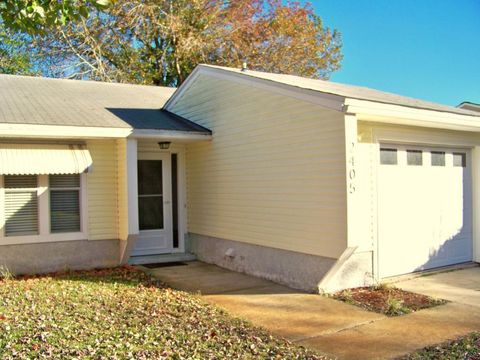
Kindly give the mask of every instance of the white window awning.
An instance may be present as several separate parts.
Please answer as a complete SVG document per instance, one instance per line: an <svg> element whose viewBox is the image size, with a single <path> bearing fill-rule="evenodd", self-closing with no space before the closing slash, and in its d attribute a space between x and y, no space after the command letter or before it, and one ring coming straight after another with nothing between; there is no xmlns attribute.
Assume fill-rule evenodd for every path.
<svg viewBox="0 0 480 360"><path fill-rule="evenodd" d="M91 155L85 145L35 144L22 144L0 143L0 175L39 175L62 174L77 174L87 172L92 163Z"/></svg>

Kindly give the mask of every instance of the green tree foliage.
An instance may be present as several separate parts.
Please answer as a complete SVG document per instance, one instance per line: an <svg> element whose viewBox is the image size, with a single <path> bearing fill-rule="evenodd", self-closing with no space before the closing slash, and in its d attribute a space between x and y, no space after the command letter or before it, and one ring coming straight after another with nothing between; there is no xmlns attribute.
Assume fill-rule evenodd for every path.
<svg viewBox="0 0 480 360"><path fill-rule="evenodd" d="M181 84L197 64L204 63L238 67L246 60L250 69L293 74L315 78L328 78L331 73L340 67L341 56L341 38L338 32L324 26L309 4L303 6L296 2L283 3L279 0L145 0L141 1L118 0L103 13L91 5L89 9L90 17L80 17L77 21L68 22L37 38L35 44L50 74L54 76L109 81L175 86Z"/></svg>
<svg viewBox="0 0 480 360"><path fill-rule="evenodd" d="M4 22L6 27L13 30L22 31L31 34L42 33L48 28L58 25L64 25L68 22L73 21L78 21L79 19L88 17L92 7L100 9L104 9L110 4L110 0L12 0L2 0L0 3L0 15Z"/></svg>
<svg viewBox="0 0 480 360"><path fill-rule="evenodd" d="M33 61L29 46L29 37L24 34L5 29L2 23L0 23L0 73L7 74L14 74L29 75L35 73L33 69Z"/></svg>

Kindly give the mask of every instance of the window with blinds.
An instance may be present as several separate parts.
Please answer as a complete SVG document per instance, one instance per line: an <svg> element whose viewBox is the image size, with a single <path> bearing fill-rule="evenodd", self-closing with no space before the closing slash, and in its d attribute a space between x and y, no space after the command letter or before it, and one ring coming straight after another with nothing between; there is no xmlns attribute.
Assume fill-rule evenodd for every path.
<svg viewBox="0 0 480 360"><path fill-rule="evenodd" d="M81 228L80 223L80 175L76 174L71 175L49 175L50 201L50 229L51 233L75 232L80 232Z"/></svg>
<svg viewBox="0 0 480 360"><path fill-rule="evenodd" d="M38 183L37 176L31 175L21 176L23 175L6 175L4 178L4 192L5 202L4 206L5 226L5 236L37 235L39 233L38 208Z"/></svg>

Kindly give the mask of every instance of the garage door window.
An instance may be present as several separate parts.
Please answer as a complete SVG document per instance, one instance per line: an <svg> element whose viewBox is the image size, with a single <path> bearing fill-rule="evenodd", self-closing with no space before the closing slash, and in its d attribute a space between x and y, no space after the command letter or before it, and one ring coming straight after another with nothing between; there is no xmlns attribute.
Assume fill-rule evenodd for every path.
<svg viewBox="0 0 480 360"><path fill-rule="evenodd" d="M458 167L466 167L466 154L464 153L453 153L453 166Z"/></svg>
<svg viewBox="0 0 480 360"><path fill-rule="evenodd" d="M420 150L407 150L407 164L409 165L416 166L420 166L423 164L422 155L422 151Z"/></svg>
<svg viewBox="0 0 480 360"><path fill-rule="evenodd" d="M445 166L445 152L433 151L431 153L431 165L434 166Z"/></svg>
<svg viewBox="0 0 480 360"><path fill-rule="evenodd" d="M396 165L397 163L397 149L387 148L381 148L380 151L380 163L386 165Z"/></svg>

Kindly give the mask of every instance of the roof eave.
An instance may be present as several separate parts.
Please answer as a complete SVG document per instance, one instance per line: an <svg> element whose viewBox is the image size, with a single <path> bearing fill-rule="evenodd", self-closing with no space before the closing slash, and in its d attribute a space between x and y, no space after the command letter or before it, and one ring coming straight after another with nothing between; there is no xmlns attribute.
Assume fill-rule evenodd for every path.
<svg viewBox="0 0 480 360"><path fill-rule="evenodd" d="M131 138L141 139L145 139L173 141L208 141L212 139L212 135L211 132L182 131L172 130L146 129L134 129L129 136Z"/></svg>
<svg viewBox="0 0 480 360"><path fill-rule="evenodd" d="M347 98L345 101L345 112L355 114L358 120L364 121L403 125L417 126L452 130L476 132L480 132L480 116L461 114L452 112L424 109L392 104L382 103L371 101Z"/></svg>
<svg viewBox="0 0 480 360"><path fill-rule="evenodd" d="M27 124L0 123L0 137L3 138L48 139L66 139L115 138L125 138L132 132L132 128L94 127L73 126L53 125Z"/></svg>

